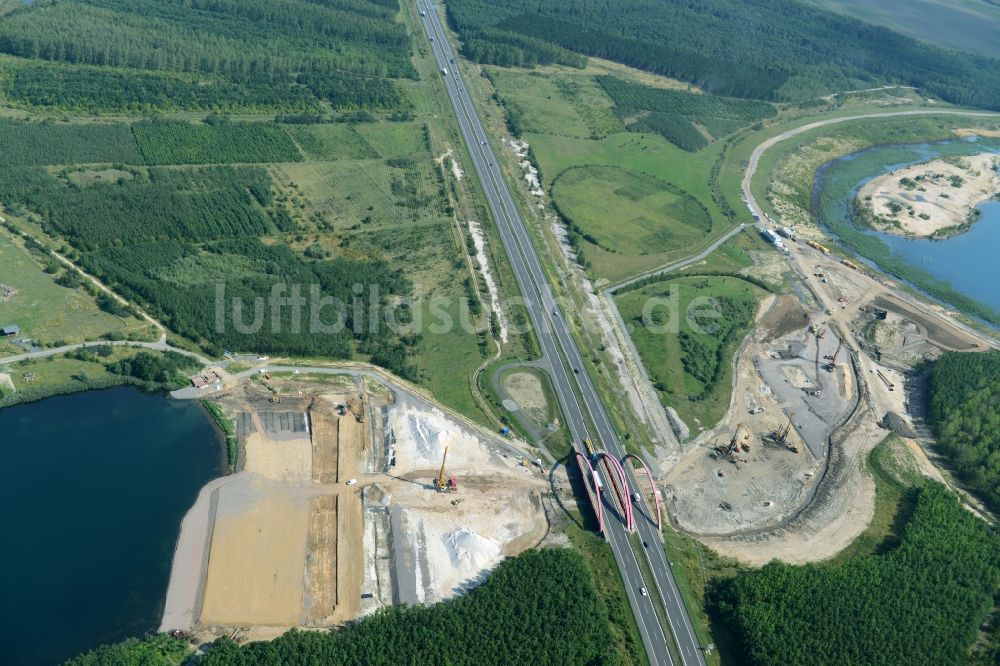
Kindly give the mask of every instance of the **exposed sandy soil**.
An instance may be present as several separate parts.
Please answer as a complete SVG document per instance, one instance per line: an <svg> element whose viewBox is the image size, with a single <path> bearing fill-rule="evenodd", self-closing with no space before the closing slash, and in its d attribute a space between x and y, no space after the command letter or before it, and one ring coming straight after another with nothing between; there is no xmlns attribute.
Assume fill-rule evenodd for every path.
<svg viewBox="0 0 1000 666"><path fill-rule="evenodd" d="M280 481L297 481L308 480L312 473L312 446L308 436L281 441L276 441L268 437L259 426L257 431L248 435L245 440L246 452L246 462L245 471L259 474L268 478Z"/></svg>
<svg viewBox="0 0 1000 666"><path fill-rule="evenodd" d="M268 400L270 395L245 386L221 398L224 409L238 418L246 450L245 470L207 485L185 520L177 548L162 628L193 630L198 638L207 640L238 627L237 640L272 638L291 627L324 627L340 625L391 603L430 603L450 597L481 581L502 559L540 543L549 529L541 497L547 486L544 473L505 440L496 439L454 419L420 397L400 391L372 390L358 414L337 415L336 405L349 402L348 384L310 384L297 377L273 382L280 393L294 384L293 396L283 400L280 412ZM459 478L458 493L438 492L433 486L446 445L449 449L446 472ZM365 382L355 381L353 389L360 390Z"/></svg>
<svg viewBox="0 0 1000 666"><path fill-rule="evenodd" d="M548 417L548 406L540 379L534 374L530 372L509 372L503 377L502 386L504 390L524 411L537 425L544 425Z"/></svg>
<svg viewBox="0 0 1000 666"><path fill-rule="evenodd" d="M1000 175L997 171L1000 157L992 153L983 153L975 156L934 160L883 174L866 184L858 193L858 203L874 227L892 234L915 237L930 237L943 230L963 225L970 220L976 206L1000 193ZM953 186L952 179L960 185Z"/></svg>
<svg viewBox="0 0 1000 666"><path fill-rule="evenodd" d="M324 624L328 622L338 604L337 583L338 547L338 496L333 495L316 498L310 518L308 548L310 555L308 559L306 574L306 582L309 594L305 601L307 622Z"/></svg>
<svg viewBox="0 0 1000 666"><path fill-rule="evenodd" d="M959 128L952 131L958 136L963 137L979 136L980 137L1000 137L1000 130L995 129L975 128Z"/></svg>
<svg viewBox="0 0 1000 666"><path fill-rule="evenodd" d="M309 525L310 505L308 498L296 498L283 493L268 492L268 484L252 478L249 487L238 489L254 495L244 498L241 492L236 492L237 484L226 485L219 497L219 511L214 528L203 602L200 617L201 624L293 626L299 623L303 604L303 582Z"/></svg>
<svg viewBox="0 0 1000 666"><path fill-rule="evenodd" d="M869 414L861 416L857 429L833 448L839 459L831 465L831 471L816 492L815 499L785 525L768 531L719 538L714 536L701 540L722 555L755 566L761 566L774 559L794 564L798 564L826 559L835 555L846 547L866 529L873 516L875 485L864 464L869 452L887 434L872 422Z"/></svg>

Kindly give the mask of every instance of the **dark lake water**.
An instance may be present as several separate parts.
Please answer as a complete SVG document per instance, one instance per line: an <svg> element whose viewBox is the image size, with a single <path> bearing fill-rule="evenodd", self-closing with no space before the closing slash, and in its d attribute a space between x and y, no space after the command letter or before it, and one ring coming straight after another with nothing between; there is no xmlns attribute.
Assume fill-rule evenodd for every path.
<svg viewBox="0 0 1000 666"><path fill-rule="evenodd" d="M1000 152L1000 142L992 139L976 141L954 141L917 145L879 147L846 156L827 165L818 171L813 196L813 212L830 232L867 259L935 296L977 316L976 303L1000 314L1000 263L996 258L1000 245L1000 201L989 201L978 207L981 215L968 231L944 240L911 239L858 227L852 221L849 207L861 187L873 178L891 170L943 156L960 156L986 152Z"/></svg>
<svg viewBox="0 0 1000 666"><path fill-rule="evenodd" d="M213 425L197 404L172 401L161 395L142 393L131 386L57 397L0 411L0 506L3 514L0 572L0 665L55 664L97 645L143 634L157 628L163 607L173 551L183 515L193 503L201 486L223 472L223 451Z"/></svg>

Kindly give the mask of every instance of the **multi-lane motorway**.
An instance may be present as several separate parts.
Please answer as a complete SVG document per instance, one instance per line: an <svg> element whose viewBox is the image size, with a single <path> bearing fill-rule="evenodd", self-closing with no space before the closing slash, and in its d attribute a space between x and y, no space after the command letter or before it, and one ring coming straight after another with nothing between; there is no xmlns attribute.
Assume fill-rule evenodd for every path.
<svg viewBox="0 0 1000 666"><path fill-rule="evenodd" d="M436 8L426 0L416 0L423 26L427 34L477 175L481 182L545 359L548 363L555 391L572 437L579 447L587 436L619 459L624 455L624 449L587 372L587 367L556 301L523 220L504 179L496 157L467 90ZM652 664L674 664L667 641L675 641L683 665L704 664L705 660L665 554L657 527L646 515L639 515L636 521L640 545L633 550L624 523L613 518L607 521L605 532L625 583L625 588L648 656ZM660 598L670 627L662 627L651 597L642 593L644 589ZM644 558L651 574L648 581L644 580L639 558ZM639 488L635 474L626 466L630 487ZM612 488L611 479L604 478L604 488Z"/></svg>

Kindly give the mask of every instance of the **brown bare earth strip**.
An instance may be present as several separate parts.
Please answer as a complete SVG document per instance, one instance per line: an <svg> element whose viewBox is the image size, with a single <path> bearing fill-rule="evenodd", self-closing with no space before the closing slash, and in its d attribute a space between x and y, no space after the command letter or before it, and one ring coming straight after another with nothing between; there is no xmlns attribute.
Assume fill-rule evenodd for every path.
<svg viewBox="0 0 1000 666"><path fill-rule="evenodd" d="M338 539L337 520L338 499L337 495L317 497L313 503L310 519L310 555L307 573L311 603L307 609L307 622L312 623L321 623L333 614L338 602L337 593L338 586L337 577L337 543Z"/></svg>
<svg viewBox="0 0 1000 666"><path fill-rule="evenodd" d="M322 484L329 484L336 483L338 479L338 418L331 411L328 405L320 401L318 408L310 411L310 418L312 426L313 452L313 480Z"/></svg>
<svg viewBox="0 0 1000 666"><path fill-rule="evenodd" d="M338 620L343 621L356 617L360 611L361 582L363 574L362 542L363 538L362 506L359 486L352 486L341 491L338 514L337 569L338 603L336 614ZM340 483L344 483L359 471L358 460L364 445L365 427L349 414L338 419L338 445Z"/></svg>

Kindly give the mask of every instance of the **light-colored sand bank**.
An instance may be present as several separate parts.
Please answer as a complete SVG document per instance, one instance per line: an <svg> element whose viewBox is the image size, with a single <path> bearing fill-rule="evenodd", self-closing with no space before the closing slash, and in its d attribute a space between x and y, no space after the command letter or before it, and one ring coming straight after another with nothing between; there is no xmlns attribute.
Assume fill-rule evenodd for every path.
<svg viewBox="0 0 1000 666"><path fill-rule="evenodd" d="M994 153L985 153L969 157L938 159L893 171L873 179L859 191L857 202L862 215L876 229L897 235L922 238L947 236L962 231L974 219L976 207L1000 193L1000 173L996 170L1000 164L1000 156Z"/></svg>

